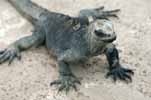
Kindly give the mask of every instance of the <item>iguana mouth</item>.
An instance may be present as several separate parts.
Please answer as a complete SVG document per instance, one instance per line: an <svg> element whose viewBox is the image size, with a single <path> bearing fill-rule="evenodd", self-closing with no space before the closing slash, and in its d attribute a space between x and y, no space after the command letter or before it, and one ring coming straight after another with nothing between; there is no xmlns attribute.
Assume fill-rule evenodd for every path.
<svg viewBox="0 0 151 100"><path fill-rule="evenodd" d="M110 37L112 35L108 33L108 34L105 33L101 30L95 30L95 34L100 37Z"/></svg>
<svg viewBox="0 0 151 100"><path fill-rule="evenodd" d="M96 30L94 31L97 36L101 38L102 41L107 42L114 42L112 41L116 40L116 34L114 33L106 33L101 30Z"/></svg>

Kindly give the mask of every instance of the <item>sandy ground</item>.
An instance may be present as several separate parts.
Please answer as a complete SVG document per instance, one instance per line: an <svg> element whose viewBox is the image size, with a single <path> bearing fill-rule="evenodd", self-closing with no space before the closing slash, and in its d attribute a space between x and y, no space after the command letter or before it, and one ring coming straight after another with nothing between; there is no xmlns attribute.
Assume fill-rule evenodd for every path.
<svg viewBox="0 0 151 100"><path fill-rule="evenodd" d="M57 94L56 88L49 86L49 83L55 79L57 79L58 73L58 68L56 62L53 58L49 56L45 48L41 47L37 49L31 49L26 52L22 52L22 60L20 61L15 60L9 67L7 63L0 65L0 100L151 100L151 45L150 47L151 39L151 0L34 0L35 2L44 7L49 9L49 10L67 14L73 16L77 16L79 10L85 8L89 8L98 7L104 5L106 9L110 9L121 8L121 13L119 14L120 20L113 19L113 23L115 24L115 29L117 33L118 37L116 43L118 48L121 52L120 53L121 63L126 67L131 68L135 71L135 75L131 84L126 84L120 81L113 83L111 79L105 79L105 75L107 72L107 62L104 55L90 59L85 65L73 66L72 69L75 74L80 78L82 85L78 87L78 92L72 91L67 95L64 93ZM27 35L31 35L32 25L24 19L4 0L0 0L0 49L4 48L15 40Z"/></svg>

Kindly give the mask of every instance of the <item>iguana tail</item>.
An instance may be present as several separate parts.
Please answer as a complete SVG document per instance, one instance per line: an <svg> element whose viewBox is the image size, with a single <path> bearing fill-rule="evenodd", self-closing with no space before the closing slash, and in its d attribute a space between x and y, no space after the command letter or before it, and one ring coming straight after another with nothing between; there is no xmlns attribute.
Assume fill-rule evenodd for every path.
<svg viewBox="0 0 151 100"><path fill-rule="evenodd" d="M21 15L27 19L32 23L36 22L35 21L40 19L40 15L47 10L37 5L30 0L6 0L13 5L17 10L20 14L21 12Z"/></svg>

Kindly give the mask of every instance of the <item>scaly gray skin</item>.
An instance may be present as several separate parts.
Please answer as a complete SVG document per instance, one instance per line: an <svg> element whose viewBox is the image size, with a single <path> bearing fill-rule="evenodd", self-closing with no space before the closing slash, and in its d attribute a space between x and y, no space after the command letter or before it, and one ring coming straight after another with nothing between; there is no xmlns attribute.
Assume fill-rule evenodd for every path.
<svg viewBox="0 0 151 100"><path fill-rule="evenodd" d="M76 63L83 61L85 61L89 58L93 56L99 55L103 53L105 53L107 57L107 59L109 63L109 72L107 73L107 77L112 76L115 82L118 79L126 81L132 81L131 76L133 73L133 71L129 69L124 68L120 65L119 60L118 52L114 44L111 43L117 38L113 35L105 36L103 35L106 34L99 30L95 31L95 27L90 27L93 26L93 20L91 23L89 17L94 20L101 19L107 19L110 17L117 17L116 13L120 10L116 9L118 10L107 11L103 11L104 7L102 7L95 9L89 9L81 10L80 13L79 17L70 17L70 16L58 13L52 12L40 7L37 5L31 2L31 0L8 0L20 13L32 23L35 28L35 29L32 35L22 38L11 44L4 50L0 51L0 63L2 63L8 60L10 65L13 60L16 57L20 59L21 58L20 53L22 51L34 46L36 47L42 45L46 45L47 49L50 50L54 50L57 57L59 68L59 80L57 80L51 83L51 85L59 85L59 91L65 90L67 93L71 88L71 87L77 90L76 85L76 84L80 84L80 82L72 72L71 73L70 66L71 64ZM91 33L95 33L95 35L93 34Z"/></svg>

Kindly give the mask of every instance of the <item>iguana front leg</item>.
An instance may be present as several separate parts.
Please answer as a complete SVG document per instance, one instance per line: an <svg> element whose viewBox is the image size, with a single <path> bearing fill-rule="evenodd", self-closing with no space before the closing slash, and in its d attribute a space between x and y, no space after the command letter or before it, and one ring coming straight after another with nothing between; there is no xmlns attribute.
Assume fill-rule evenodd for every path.
<svg viewBox="0 0 151 100"><path fill-rule="evenodd" d="M5 49L0 51L0 64L8 60L10 65L11 63L13 60L13 59L17 57L18 59L22 59L21 58L20 52L29 48L33 46L37 46L43 43L45 38L44 36L44 32L43 34L37 33L39 32L43 32L41 31L36 31L30 36L28 36L20 39L11 44Z"/></svg>
<svg viewBox="0 0 151 100"><path fill-rule="evenodd" d="M59 79L52 82L51 83L50 85L52 86L53 85L60 85L58 91L59 92L63 90L67 91L66 92L66 93L72 88L74 88L76 91L77 89L76 85L79 84L81 84L77 77L73 74L70 68L70 63L73 62L78 61L76 60L80 59L80 57L77 53L77 56L76 53L72 52L72 50L68 50L66 51L60 55L59 55L58 59L59 71Z"/></svg>
<svg viewBox="0 0 151 100"><path fill-rule="evenodd" d="M101 6L101 7L93 9L87 9L81 10L79 16L82 17L93 17L95 19L108 19L110 17L114 17L118 18L117 13L118 11L119 13L120 9L111 10L107 11L104 10L104 6Z"/></svg>
<svg viewBox="0 0 151 100"><path fill-rule="evenodd" d="M109 72L107 73L107 77L112 76L114 81L116 81L118 79L128 82L130 81L131 83L132 80L131 75L135 74L134 73L131 69L129 69L122 67L119 61L119 55L118 51L113 44L109 44L107 47L106 52L107 59L109 64Z"/></svg>

